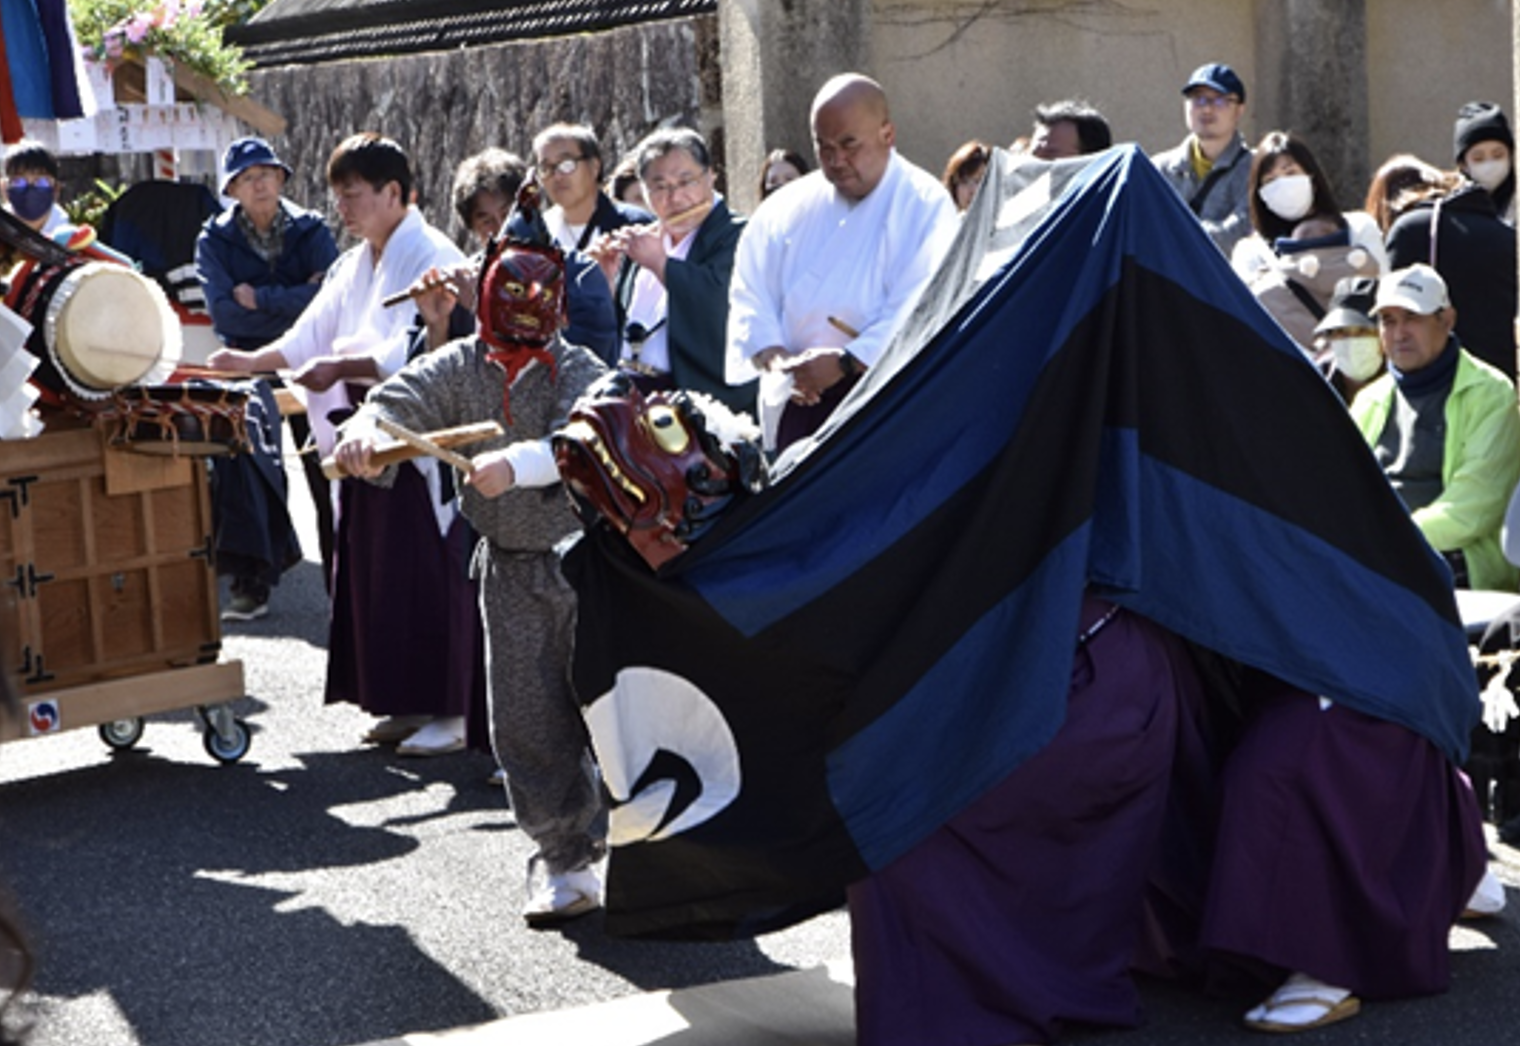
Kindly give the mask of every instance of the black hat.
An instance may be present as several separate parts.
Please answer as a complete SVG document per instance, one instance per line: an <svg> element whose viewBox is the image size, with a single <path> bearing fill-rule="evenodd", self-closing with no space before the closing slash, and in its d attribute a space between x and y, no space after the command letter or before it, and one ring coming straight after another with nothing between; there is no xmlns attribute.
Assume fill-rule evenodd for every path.
<svg viewBox="0 0 1520 1046"><path fill-rule="evenodd" d="M1515 141L1507 118L1498 105L1490 102L1475 101L1464 104L1459 111L1454 128L1454 159L1458 165L1469 148L1482 141L1496 141L1502 143L1513 153L1515 146Z"/></svg>
<svg viewBox="0 0 1520 1046"><path fill-rule="evenodd" d="M1378 324L1369 316L1374 306L1379 280L1370 277L1354 276L1341 278L1336 284L1325 315L1315 328L1315 334L1321 334L1344 328L1375 328Z"/></svg>
<svg viewBox="0 0 1520 1046"><path fill-rule="evenodd" d="M1198 87L1208 87L1226 95L1235 95L1243 104L1247 98L1243 82L1230 66L1219 63L1209 63L1196 69L1182 89L1184 95Z"/></svg>

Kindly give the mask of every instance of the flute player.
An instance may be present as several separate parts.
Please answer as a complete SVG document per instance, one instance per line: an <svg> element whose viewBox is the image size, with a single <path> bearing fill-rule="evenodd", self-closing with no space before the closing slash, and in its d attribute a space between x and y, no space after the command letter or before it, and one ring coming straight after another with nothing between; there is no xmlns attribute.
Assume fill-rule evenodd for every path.
<svg viewBox="0 0 1520 1046"><path fill-rule="evenodd" d="M687 128L659 129L641 141L631 153L645 196L658 221L627 226L601 237L591 250L603 260L617 260L613 290L621 339L620 367L636 374L646 389L679 388L710 394L735 410L754 411L755 385L729 386L724 377L724 360L730 274L745 219L731 212L716 190L709 150L701 135Z"/></svg>

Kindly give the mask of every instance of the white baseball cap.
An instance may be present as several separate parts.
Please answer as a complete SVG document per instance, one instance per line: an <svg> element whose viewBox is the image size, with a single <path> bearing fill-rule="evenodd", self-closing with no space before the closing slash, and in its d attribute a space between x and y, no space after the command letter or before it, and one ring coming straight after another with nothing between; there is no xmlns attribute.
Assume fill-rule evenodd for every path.
<svg viewBox="0 0 1520 1046"><path fill-rule="evenodd" d="M1416 263L1408 267L1383 276L1379 281L1375 304L1372 310L1373 316L1386 307L1396 307L1424 315L1431 315L1451 305L1445 280L1431 267L1422 263Z"/></svg>

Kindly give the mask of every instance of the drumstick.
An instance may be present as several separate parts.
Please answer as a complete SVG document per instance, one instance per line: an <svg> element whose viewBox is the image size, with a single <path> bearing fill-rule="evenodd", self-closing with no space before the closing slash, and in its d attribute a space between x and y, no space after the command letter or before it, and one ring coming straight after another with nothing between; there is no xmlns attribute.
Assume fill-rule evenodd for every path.
<svg viewBox="0 0 1520 1046"><path fill-rule="evenodd" d="M850 338L855 339L859 337L860 333L847 323L833 316L827 316L827 322Z"/></svg>
<svg viewBox="0 0 1520 1046"><path fill-rule="evenodd" d="M285 372L275 371L254 371L250 372L225 370L193 365L180 365L175 368L173 374L186 377L201 378L212 380L226 380L230 381L256 379L271 379L283 377Z"/></svg>
<svg viewBox="0 0 1520 1046"><path fill-rule="evenodd" d="M397 292L382 299L381 303L382 307L389 308L420 296L428 291L441 287L450 289L451 293L457 293L457 290L449 279L437 282L427 282L419 281L414 283L403 291Z"/></svg>
<svg viewBox="0 0 1520 1046"><path fill-rule="evenodd" d="M503 430L498 422L488 421L435 431L418 438L423 438L440 448L459 446L503 435ZM403 441L379 446L372 452L370 462L377 467L386 467L418 456L420 451L415 445ZM322 470L327 479L340 479L346 476L334 458L328 457L322 463Z"/></svg>

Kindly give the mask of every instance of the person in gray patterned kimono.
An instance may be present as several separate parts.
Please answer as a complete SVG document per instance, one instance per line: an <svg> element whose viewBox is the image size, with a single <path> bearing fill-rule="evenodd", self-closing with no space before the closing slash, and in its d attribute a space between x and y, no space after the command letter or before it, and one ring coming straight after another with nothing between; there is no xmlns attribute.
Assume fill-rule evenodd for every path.
<svg viewBox="0 0 1520 1046"><path fill-rule="evenodd" d="M377 419L386 419L418 433L495 419L505 434L477 445L461 489L462 511L481 536L472 568L481 577L480 602L486 630L492 743L507 778L511 806L519 824L539 848L530 865L526 921L535 928L556 925L601 906L601 879L593 866L605 853L606 816L597 775L570 676L576 608L574 593L561 574L556 545L578 527L562 488L548 437L567 417L574 401L607 368L595 355L559 336L566 318L564 261L557 248L509 240L489 247L478 299L476 336L455 340L419 357L371 391L359 413L346 425L333 455L345 472L385 484L394 468L378 469L370 458L377 442ZM434 287L417 299L420 310L446 316L454 303L447 289Z"/></svg>

